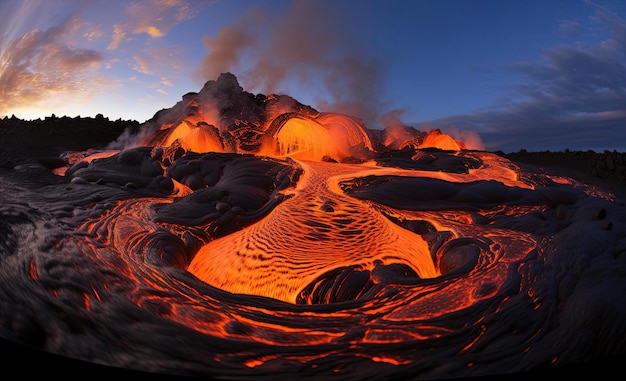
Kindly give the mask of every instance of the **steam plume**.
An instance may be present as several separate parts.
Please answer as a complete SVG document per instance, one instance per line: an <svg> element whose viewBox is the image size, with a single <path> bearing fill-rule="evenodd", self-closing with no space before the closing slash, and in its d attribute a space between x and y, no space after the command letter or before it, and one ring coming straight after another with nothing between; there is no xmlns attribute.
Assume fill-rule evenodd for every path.
<svg viewBox="0 0 626 381"><path fill-rule="evenodd" d="M345 113L369 121L378 121L382 78L382 71L378 60L367 55L361 41L347 37L351 34L344 29L348 18L342 20L341 13L332 4L310 1L296 1L286 14L268 14L258 9L253 9L241 18L237 25L224 28L213 38L205 37L204 43L209 50L198 73L202 80L216 78L221 72L234 72L245 88L264 93L297 93L311 96L315 107L328 111Z"/></svg>

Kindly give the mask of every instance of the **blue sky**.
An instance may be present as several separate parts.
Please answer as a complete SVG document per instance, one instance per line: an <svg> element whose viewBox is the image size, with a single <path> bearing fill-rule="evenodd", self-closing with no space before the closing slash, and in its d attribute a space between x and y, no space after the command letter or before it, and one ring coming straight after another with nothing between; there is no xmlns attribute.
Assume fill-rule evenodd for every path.
<svg viewBox="0 0 626 381"><path fill-rule="evenodd" d="M199 91L204 83L227 71L235 74L244 89L253 93L286 94L321 111L341 112L361 118L367 127L378 128L399 123L425 130L438 128L483 149L504 151L581 149L626 151L626 5L623 1L531 0L431 0L250 1L152 0L130 1L39 0L0 0L0 117L13 115L29 120L51 115L92 116L100 113L112 119L132 119L144 122L161 109L172 107L186 93Z"/></svg>

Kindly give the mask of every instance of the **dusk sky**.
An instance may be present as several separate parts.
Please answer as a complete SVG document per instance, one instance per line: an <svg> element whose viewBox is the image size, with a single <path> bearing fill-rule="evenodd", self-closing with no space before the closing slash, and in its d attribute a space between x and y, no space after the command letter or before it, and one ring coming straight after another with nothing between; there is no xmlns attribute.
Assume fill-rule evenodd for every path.
<svg viewBox="0 0 626 381"><path fill-rule="evenodd" d="M206 81L215 79L223 72L235 73L243 89L252 93L286 94L321 111L339 112L361 118L367 128L377 128L400 123L424 130L437 128L471 144L472 148L510 152L524 148L530 151L574 149L626 151L626 4L623 0L591 1L565 0L441 0L342 0L338 1L238 0L195 1L191 0L90 1L84 0L0 0L0 117L14 115L25 120L51 116L96 116L146 121L161 109L173 107L187 92L198 92Z"/></svg>

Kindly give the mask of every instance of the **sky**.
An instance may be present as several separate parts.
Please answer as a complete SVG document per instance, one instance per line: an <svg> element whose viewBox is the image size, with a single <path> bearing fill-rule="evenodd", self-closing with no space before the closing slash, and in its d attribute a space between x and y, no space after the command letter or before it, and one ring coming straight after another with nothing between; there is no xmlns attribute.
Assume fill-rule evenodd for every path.
<svg viewBox="0 0 626 381"><path fill-rule="evenodd" d="M146 121L160 110L173 107L186 93L199 91L207 80L215 80L222 72L234 73L243 89L254 94L285 94L320 111L342 113L359 118L368 129L403 124L425 131L438 128L476 149L511 152L526 149L530 151L563 150L626 151L626 3L621 0L403 0L137 0L0 0L0 117L11 116L29 120L51 116L93 116L101 114L110 119Z"/></svg>

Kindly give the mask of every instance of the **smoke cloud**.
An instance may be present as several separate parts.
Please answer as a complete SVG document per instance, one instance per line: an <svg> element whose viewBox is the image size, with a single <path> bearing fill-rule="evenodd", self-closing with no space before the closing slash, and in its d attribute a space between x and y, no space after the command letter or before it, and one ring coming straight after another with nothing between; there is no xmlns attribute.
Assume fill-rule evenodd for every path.
<svg viewBox="0 0 626 381"><path fill-rule="evenodd" d="M450 135L455 140L464 144L467 149L480 150L484 150L485 147L478 133L474 131L470 130L461 130L455 127L456 126L452 126L444 131L444 132Z"/></svg>
<svg viewBox="0 0 626 381"><path fill-rule="evenodd" d="M311 1L296 1L285 13L271 14L259 9L253 9L241 17L236 25L222 28L215 37L205 37L204 43L208 51L197 74L202 81L217 78L222 72L230 72L236 75L244 88L250 91L268 94L276 93L303 94L313 99L313 106L324 111L343 113L362 119L367 123L379 120L380 97L383 79L381 65L375 57L368 56L363 40L348 37L352 34L346 28L347 16L329 2Z"/></svg>

